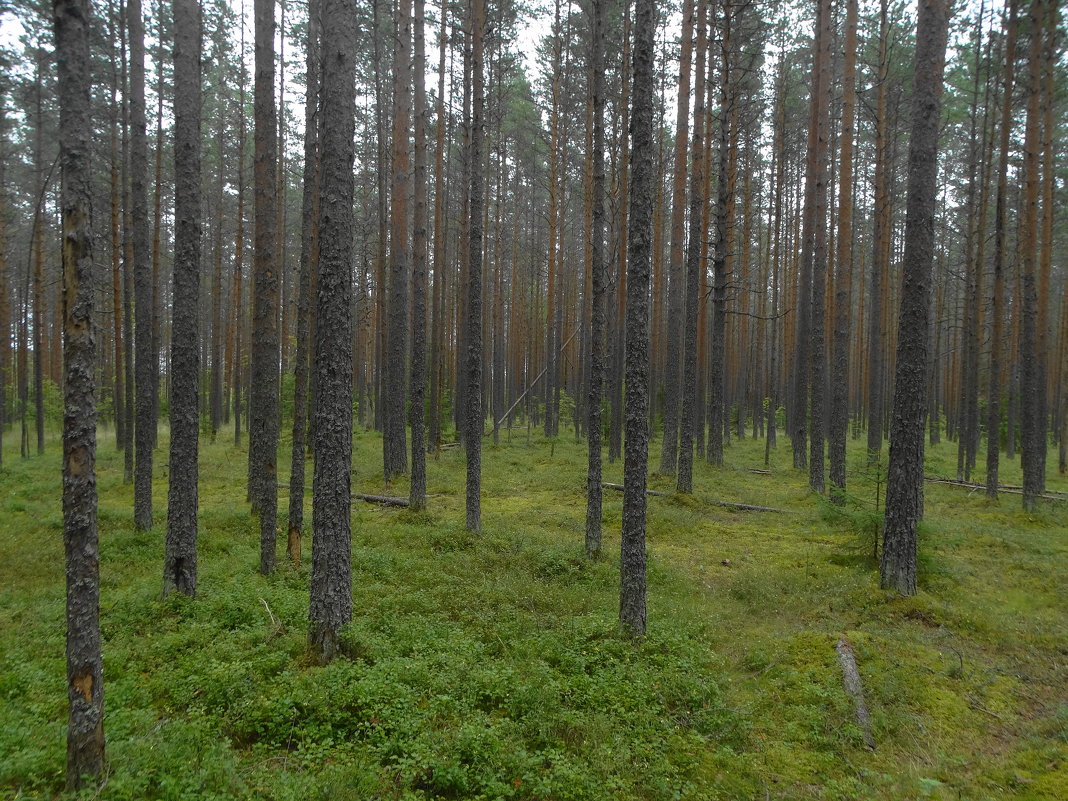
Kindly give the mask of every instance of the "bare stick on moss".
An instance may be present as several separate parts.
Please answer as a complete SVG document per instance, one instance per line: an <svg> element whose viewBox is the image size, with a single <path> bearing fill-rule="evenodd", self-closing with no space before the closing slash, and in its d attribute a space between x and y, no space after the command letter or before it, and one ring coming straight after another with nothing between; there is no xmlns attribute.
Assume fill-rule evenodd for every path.
<svg viewBox="0 0 1068 801"><path fill-rule="evenodd" d="M838 642L835 647L842 668L845 690L854 703L856 721L861 729L866 747L874 751L875 743L871 728L871 721L864 697L863 689L858 667L854 656L851 644L843 637Z"/></svg>

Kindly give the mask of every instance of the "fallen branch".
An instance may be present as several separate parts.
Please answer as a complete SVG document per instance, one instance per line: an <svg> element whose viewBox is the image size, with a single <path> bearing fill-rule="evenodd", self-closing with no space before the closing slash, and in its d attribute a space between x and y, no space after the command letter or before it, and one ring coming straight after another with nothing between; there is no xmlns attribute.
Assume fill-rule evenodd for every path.
<svg viewBox="0 0 1068 801"><path fill-rule="evenodd" d="M602 482L602 487L619 491L624 491L625 485L606 482ZM645 490L646 494L653 496L669 496L670 493L648 489Z"/></svg>
<svg viewBox="0 0 1068 801"><path fill-rule="evenodd" d="M353 493L351 497L354 503L358 501L362 501L386 506L401 507L409 507L409 499L401 497L372 495L360 493Z"/></svg>
<svg viewBox="0 0 1068 801"><path fill-rule="evenodd" d="M701 499L702 501L712 505L728 508L746 511L778 513L785 514L790 514L789 510L777 508L732 502L710 499ZM618 484L603 482L603 487L619 491L623 491L625 486ZM645 494L656 496L670 496L671 493L647 489Z"/></svg>
<svg viewBox="0 0 1068 801"><path fill-rule="evenodd" d="M549 368L544 368L527 387L495 424L495 428L499 429L501 424L530 392L534 387L547 372ZM576 328L571 335L560 347L561 355L580 329Z"/></svg>
<svg viewBox="0 0 1068 801"><path fill-rule="evenodd" d="M856 721L861 728L865 744L870 750L875 750L875 742L872 734L870 717L865 700L859 671L851 645L846 638L841 638L836 645L835 649L842 668L845 690L854 703Z"/></svg>
<svg viewBox="0 0 1068 801"><path fill-rule="evenodd" d="M982 490L986 488L986 484L933 476L925 476L924 480L931 483L943 484L965 488L972 490ZM1049 490L1035 497L1047 500L1064 502L1068 502L1068 493L1055 490ZM1008 494L1023 495L1022 486L998 484L998 491Z"/></svg>

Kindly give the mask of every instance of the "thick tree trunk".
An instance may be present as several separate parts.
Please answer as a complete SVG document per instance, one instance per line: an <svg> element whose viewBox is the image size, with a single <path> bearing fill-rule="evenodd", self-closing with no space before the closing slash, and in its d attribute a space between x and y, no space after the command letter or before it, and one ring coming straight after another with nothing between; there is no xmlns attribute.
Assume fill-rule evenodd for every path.
<svg viewBox="0 0 1068 801"><path fill-rule="evenodd" d="M447 36L447 5L443 5L441 25L439 36L438 95L435 117L436 123L434 186L434 256L433 315L430 352L430 395L427 413L428 419L428 449L436 454L441 446L441 406L440 391L443 381L443 355L442 338L444 326L445 302L444 293L446 262L445 202L447 193L444 162L447 122L445 112L445 63Z"/></svg>
<svg viewBox="0 0 1068 801"><path fill-rule="evenodd" d="M276 464L279 426L278 407L279 398L278 363L279 354L278 321L279 280L277 254L275 178L277 167L277 129L274 99L274 5L272 0L255 0L255 75L254 98L255 120L255 233L251 383L253 396L250 411L250 495L254 509L260 513L261 542L260 573L269 574L275 569L277 494Z"/></svg>
<svg viewBox="0 0 1068 801"><path fill-rule="evenodd" d="M723 465L724 422L726 403L725 361L726 307L728 276L730 198L731 192L730 181L731 119L736 101L733 71L732 13L729 6L724 6L720 23L721 78L719 83L720 103L718 134L717 194L713 213L713 239L712 344L710 357L709 380L710 387L708 412L709 428L706 456L708 463L718 467Z"/></svg>
<svg viewBox="0 0 1068 801"><path fill-rule="evenodd" d="M234 331L234 344L232 360L232 398L234 422L234 444L240 447L242 428L242 348L244 324L247 315L243 302L243 268L245 225L245 185L246 115L242 112L239 116L237 181L237 212L233 277L233 313L231 318ZM242 0L241 13L240 53L245 53L245 25L244 0ZM239 107L245 109L245 70L240 70Z"/></svg>
<svg viewBox="0 0 1068 801"><path fill-rule="evenodd" d="M198 308L200 273L201 219L201 190L200 137L202 92L201 85L201 16L198 0L174 0L175 62L175 244L173 291L170 412L171 432L169 464L168 519L163 582L164 594L174 590L193 597L197 584L197 545L199 393L199 321Z"/></svg>
<svg viewBox="0 0 1068 801"><path fill-rule="evenodd" d="M550 89L551 94L548 205L548 242L545 355L547 371L544 387L545 396L544 411L544 436L555 437L558 432L558 410L556 401L558 397L559 369L557 354L561 334L558 323L557 299L560 268L557 263L557 237L559 222L559 150L561 57L560 0L555 0L554 9L552 74Z"/></svg>
<svg viewBox="0 0 1068 801"><path fill-rule="evenodd" d="M1038 249L1041 116L1042 49L1044 14L1048 13L1043 0L1032 0L1029 16L1030 42L1025 133L1023 145L1023 181L1019 236L1019 268L1021 273L1022 303L1020 313L1020 390L1021 394L1020 413L1021 448L1023 475L1023 508L1033 512L1045 486L1046 439L1045 401L1046 387L1044 364L1043 339L1040 323L1044 316L1039 309L1037 265ZM1046 304L1049 300L1042 296L1041 303Z"/></svg>
<svg viewBox="0 0 1068 801"><path fill-rule="evenodd" d="M620 104L621 108L619 174L619 187L617 196L616 293L616 317L612 359L611 402L611 416L609 440L609 461L613 462L622 456L624 390L623 383L624 370L626 289L628 207L629 197L629 144L630 96L630 50L631 36L630 13L631 5L628 1L624 6L623 31L623 50Z"/></svg>
<svg viewBox="0 0 1068 801"><path fill-rule="evenodd" d="M633 636L643 636L646 631L646 550L645 546L649 425L648 420L649 311L648 295L651 254L652 214L655 195L653 156L654 35L657 28L654 0L636 0L633 57L633 89L630 162L631 176L629 203L626 336L624 501L622 517L620 621L624 630Z"/></svg>
<svg viewBox="0 0 1068 801"><path fill-rule="evenodd" d="M683 0L682 20L672 195L671 234L668 273L668 302L666 347L667 356L665 367L663 394L664 428L659 472L675 476L677 468L679 440L680 391L682 383L682 366L679 359L672 355L682 353L688 267L686 263L685 248L687 145L689 121L689 102L695 7L695 0ZM701 101L695 99L695 118L696 107ZM697 223L691 218L691 227Z"/></svg>
<svg viewBox="0 0 1068 801"><path fill-rule="evenodd" d="M846 487L846 443L849 409L849 350L850 346L853 262L853 157L858 9L858 0L847 0L844 48L845 58L843 72L843 98L839 179L838 232L836 264L837 278L835 289L834 331L829 434L829 478L831 486L841 491Z"/></svg>
<svg viewBox="0 0 1068 801"><path fill-rule="evenodd" d="M424 400L427 380L426 354L427 300L427 195L425 74L426 64L424 27L425 23L425 0L415 0L414 25L414 194L412 277L412 332L410 398L410 423L412 431L412 458L409 506L419 511L426 505L426 461Z"/></svg>
<svg viewBox="0 0 1068 801"><path fill-rule="evenodd" d="M109 2L109 29L111 69L110 171L110 248L112 283L113 342L115 371L114 375L113 402L116 425L116 448L124 451L126 442L124 349L123 342L121 243L120 234L121 191L119 135L120 113L118 95L118 68L115 62L115 32L113 3Z"/></svg>
<svg viewBox="0 0 1068 801"><path fill-rule="evenodd" d="M679 437L677 490L682 493L692 493L695 428L703 417L697 402L698 362L697 355L699 294L704 263L701 257L705 231L700 223L705 202L704 124L705 120L705 64L707 45L706 22L707 4L705 0L697 0L697 25L694 94L694 119L692 139L689 208L690 227L686 253L685 283L682 290L684 300L681 405L678 422ZM672 358L669 346L669 365L679 360ZM667 451L667 434L665 433L665 454Z"/></svg>
<svg viewBox="0 0 1068 801"><path fill-rule="evenodd" d="M401 0L397 7L397 23L395 32L391 182L390 255L389 295L387 301L388 330L387 335L387 357L384 363L386 376L383 409L384 432L383 441L384 478L387 483L407 470L405 422L405 364L407 344L409 262L410 258L408 198L410 188L409 135L411 108L410 67L411 39L411 0Z"/></svg>
<svg viewBox="0 0 1068 801"><path fill-rule="evenodd" d="M869 463L879 462L882 448L884 421L885 318L883 288L888 270L888 253L891 218L888 178L890 156L887 132L887 88L889 69L887 52L889 32L887 0L880 0L880 30L875 119L875 151L874 226L873 249L869 289L868 384L868 421L867 447Z"/></svg>
<svg viewBox="0 0 1068 801"><path fill-rule="evenodd" d="M223 224L224 184L224 160L220 143L219 148L219 158L216 168L215 206L211 274L212 287L210 292L211 308L211 317L209 349L210 372L208 376L208 409L211 441L214 442L220 426L222 417L222 379L223 375L221 354L223 345L222 329ZM219 143L223 142L225 133L224 118L220 114L216 122L216 136Z"/></svg>
<svg viewBox="0 0 1068 801"><path fill-rule="evenodd" d="M135 430L135 409L134 316L132 248L132 222L130 214L129 139L129 88L127 64L127 26L124 14L120 26L120 81L122 97L121 111L120 180L122 203L122 230L120 245L122 256L122 287L124 366L124 411L125 415L124 466L124 483L134 482Z"/></svg>
<svg viewBox="0 0 1068 801"><path fill-rule="evenodd" d="M99 559L95 465L96 437L95 371L97 351L93 323L94 271L92 248L90 137L93 130L90 101L90 12L87 0L55 0L53 7L58 74L62 179L64 362L63 506L66 588L68 722L66 784L69 791L97 784L105 772L101 638L99 616Z"/></svg>
<svg viewBox="0 0 1068 801"><path fill-rule="evenodd" d="M593 0L590 66L593 123L592 140L592 194L591 279L592 295L591 302L590 369L587 408L588 466L587 479L587 505L585 547L587 557L592 559L600 557L602 500L601 482L602 442L601 400L603 395L606 344L607 266L605 255L605 230L606 224L605 201L604 126L605 100L603 66L605 31L605 0Z"/></svg>
<svg viewBox="0 0 1068 801"><path fill-rule="evenodd" d="M483 34L486 16L485 0L473 0L471 11L472 53L472 121L470 147L470 173L468 283L466 333L466 411L465 415L467 472L466 481L466 525L468 530L476 531L480 529L481 447L483 424L481 391L482 373L482 325L483 161L482 157L484 94L483 59Z"/></svg>
<svg viewBox="0 0 1068 801"><path fill-rule="evenodd" d="M148 530L152 524L152 489L155 416L153 384L155 373L152 362L153 317L152 312L152 279L149 244L147 189L148 171L145 95L144 30L140 0L126 0L127 22L130 40L130 184L133 264L135 289L136 401L134 498L134 523L137 530Z"/></svg>
<svg viewBox="0 0 1068 801"><path fill-rule="evenodd" d="M313 657L322 664L330 661L337 652L341 629L352 617L350 477L352 458L352 348L351 283L355 86L356 21L350 6L341 0L323 0L323 42L321 198L316 339L314 349L317 380L313 430L315 458L313 478L313 529L309 645Z"/></svg>
<svg viewBox="0 0 1068 801"><path fill-rule="evenodd" d="M153 450L158 444L158 423L160 411L160 357L162 345L161 260L162 212L162 159L164 147L163 126L163 100L165 89L164 71L160 68L157 72L157 106L154 165L154 213L152 243L152 335L151 356L153 417L151 427ZM163 0L158 0L156 11L158 41L163 42L164 32L161 8ZM154 58L162 61L162 46Z"/></svg>
<svg viewBox="0 0 1068 801"><path fill-rule="evenodd" d="M928 335L931 297L931 275L934 258L934 222L937 197L938 135L941 119L943 80L949 14L945 0L921 0L919 10L906 209L904 265L888 470L884 546L881 563L881 586L910 596L916 593L916 528L921 511L925 417L927 412Z"/></svg>
<svg viewBox="0 0 1068 801"><path fill-rule="evenodd" d="M818 86L814 90L816 132L815 141L813 193L813 223L811 287L810 388L809 424L810 432L809 471L809 485L814 492L822 493L825 488L826 365L826 302L828 262L828 216L830 133L830 93L831 7L830 0L821 0L817 16L817 42L815 60Z"/></svg>
<svg viewBox="0 0 1068 801"><path fill-rule="evenodd" d="M312 273L317 269L319 240L320 184L319 114L318 109L321 53L320 48L321 25L320 0L310 0L306 52L306 75L305 124L300 270L298 292L294 395L287 548L287 555L295 565L299 565L304 510L306 442L308 417L309 327Z"/></svg>
<svg viewBox="0 0 1068 801"><path fill-rule="evenodd" d="M1005 305L1005 269L1007 254L1006 232L1007 224L1008 160L1010 136L1012 125L1012 105L1017 27L1017 0L1010 0L1007 21L1004 75L1001 96L1002 109L999 136L999 161L995 208L994 255L992 298L992 316L988 391L987 396L987 440L986 493L989 498L997 498L999 476L1002 381L1002 364Z"/></svg>

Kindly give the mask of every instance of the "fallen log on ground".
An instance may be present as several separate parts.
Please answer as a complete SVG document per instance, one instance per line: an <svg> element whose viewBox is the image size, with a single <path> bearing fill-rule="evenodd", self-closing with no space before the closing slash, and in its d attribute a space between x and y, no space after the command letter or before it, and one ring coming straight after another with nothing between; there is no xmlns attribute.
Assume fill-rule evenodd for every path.
<svg viewBox="0 0 1068 801"><path fill-rule="evenodd" d="M360 501L387 506L400 507L409 507L409 499L404 497L390 496L384 496L360 493L352 493L350 497L354 503ZM278 483L279 489L289 489L289 484Z"/></svg>
<svg viewBox="0 0 1068 801"><path fill-rule="evenodd" d="M926 482L956 486L973 490L986 490L986 485L982 483L972 482L935 476L924 476ZM1064 502L1068 502L1068 493L1055 490L1048 490L1044 493L1036 496L1041 499ZM998 492L1016 495L1023 495L1022 486L998 484Z"/></svg>
<svg viewBox="0 0 1068 801"><path fill-rule="evenodd" d="M786 514L790 514L790 510L740 503L703 498L699 498L704 502L718 506L746 511L765 512ZM620 484L602 482L603 487L619 491L624 491L624 486ZM647 489L645 494L656 496L670 496L671 493L660 491Z"/></svg>
<svg viewBox="0 0 1068 801"><path fill-rule="evenodd" d="M865 744L871 750L875 750L875 742L872 734L870 717L865 700L859 671L851 645L846 638L841 638L835 647L842 668L844 685L847 693L853 701L856 721L861 730Z"/></svg>
<svg viewBox="0 0 1068 801"><path fill-rule="evenodd" d="M373 495L353 492L351 496L353 503L360 501L387 506L400 507L409 507L409 499L402 497Z"/></svg>

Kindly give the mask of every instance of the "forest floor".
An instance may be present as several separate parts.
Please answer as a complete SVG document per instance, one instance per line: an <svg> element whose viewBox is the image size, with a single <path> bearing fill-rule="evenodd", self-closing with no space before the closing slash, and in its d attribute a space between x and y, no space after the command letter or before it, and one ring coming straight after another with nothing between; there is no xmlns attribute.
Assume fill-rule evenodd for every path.
<svg viewBox="0 0 1068 801"><path fill-rule="evenodd" d="M101 799L1068 799L1068 503L1046 503L1028 515L1013 494L996 503L964 488L929 484L920 544L920 592L914 599L879 590L872 535L876 489L859 442L850 443L850 500L841 511L807 490L807 474L792 469L789 442L782 438L764 474L763 441L734 442L722 470L698 462L694 495L649 498L649 636L635 645L618 632L618 551L622 493L605 491L605 559L593 564L582 557L586 447L565 434L554 444L518 428L484 449L483 533L463 530L463 454L452 448L430 463L427 513L362 504L353 506L354 621L345 633L345 655L327 667L311 667L305 651L311 537L299 567L287 565L279 536L279 571L268 578L258 575L258 525L245 504L246 452L225 441L201 444L199 587L197 599L160 598L166 495L166 430L157 453L154 529L140 534L132 527L132 495L110 432L102 435L99 450L101 573L109 775ZM20 460L8 434L0 487L0 794L13 799L59 796L65 755L64 582L58 436L49 440L47 456ZM875 749L865 748L834 648L843 636L853 644L871 715ZM353 491L407 495L406 481L382 486L380 436L358 431ZM928 450L928 474L955 476L956 446L947 442ZM713 505L714 499L777 507L788 514L738 511ZM1051 451L1050 489L1068 492ZM650 487L671 493L673 480L652 474ZM622 464L605 464L606 481L621 481ZM1019 484L1019 465L1007 465L1001 480Z"/></svg>

